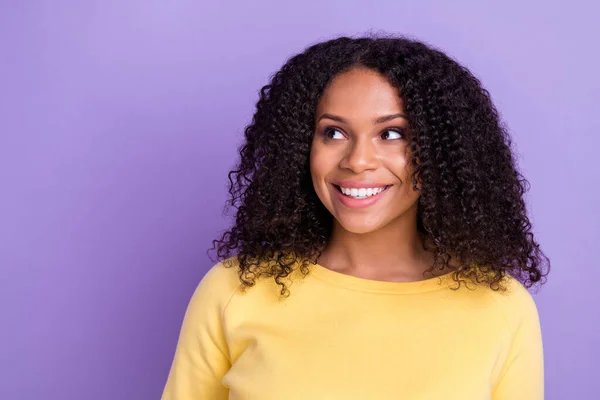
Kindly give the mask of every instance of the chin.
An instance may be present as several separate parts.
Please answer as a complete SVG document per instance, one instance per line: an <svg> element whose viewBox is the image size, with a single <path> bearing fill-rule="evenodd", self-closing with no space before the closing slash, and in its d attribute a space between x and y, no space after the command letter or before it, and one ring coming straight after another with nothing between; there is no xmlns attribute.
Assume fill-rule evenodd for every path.
<svg viewBox="0 0 600 400"><path fill-rule="evenodd" d="M340 218L341 219L336 218L338 224L345 230L351 233L356 234L364 234L374 232L380 229L383 226L379 223L374 221L371 223L365 221L365 217L349 218L348 219Z"/></svg>
<svg viewBox="0 0 600 400"><path fill-rule="evenodd" d="M343 228L345 229L349 232L356 235L359 235L371 233L377 230L369 227L351 227L349 228Z"/></svg>

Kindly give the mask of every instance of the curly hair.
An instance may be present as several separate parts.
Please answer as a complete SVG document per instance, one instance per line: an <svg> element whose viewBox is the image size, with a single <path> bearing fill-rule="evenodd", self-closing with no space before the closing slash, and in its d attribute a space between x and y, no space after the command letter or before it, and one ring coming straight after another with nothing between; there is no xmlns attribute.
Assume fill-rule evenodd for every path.
<svg viewBox="0 0 600 400"><path fill-rule="evenodd" d="M356 67L365 67L383 74L400 92L412 134L409 143L413 188L421 191L417 211L417 229L434 247L434 263L427 272L447 267L452 253L462 264L452 270L455 282L485 284L496 290L505 290L502 283L507 272L528 288L543 284L550 267L548 258L543 254L533 236L523 197L529 184L517 170L509 135L487 91L469 70L444 53L423 42L402 36L364 36L358 38L340 37L312 45L289 59L262 89L251 123L245 129L245 140L239 149L240 160L228 175L230 197L223 212L237 209L234 225L212 244L220 260L238 262L240 279L244 287L251 287L260 276L274 277L284 296L290 295L284 279L291 274L298 260L302 274L307 274L311 263L315 264L332 232L333 218L316 195L310 176L309 154L315 128L315 110L321 95L334 76Z"/></svg>

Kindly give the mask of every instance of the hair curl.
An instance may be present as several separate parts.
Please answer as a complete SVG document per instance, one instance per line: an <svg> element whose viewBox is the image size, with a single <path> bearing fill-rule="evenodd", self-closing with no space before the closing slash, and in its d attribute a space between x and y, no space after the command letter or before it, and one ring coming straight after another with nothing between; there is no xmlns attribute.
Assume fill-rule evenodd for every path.
<svg viewBox="0 0 600 400"><path fill-rule="evenodd" d="M309 156L314 130L314 115L319 98L333 77L354 67L365 67L381 73L400 91L412 134L409 140L413 187L421 192L417 213L417 230L434 244L435 263L427 272L447 266L452 252L461 263L454 273L455 282L485 283L495 290L504 289L501 283L508 272L528 288L536 283L543 284L551 266L534 239L523 198L529 184L517 170L511 149L511 140L487 91L470 71L442 52L422 42L404 37L340 37L313 45L289 59L261 90L252 121L245 129L245 143L239 148L240 160L228 175L230 197L224 210L236 208L235 224L212 244L221 260L237 260L241 282L247 287L252 286L260 275L274 277L284 296L290 294L284 281L299 258L302 273L309 273L309 264L316 262L332 231L332 217L315 193L310 176ZM544 261L548 271L543 271Z"/></svg>

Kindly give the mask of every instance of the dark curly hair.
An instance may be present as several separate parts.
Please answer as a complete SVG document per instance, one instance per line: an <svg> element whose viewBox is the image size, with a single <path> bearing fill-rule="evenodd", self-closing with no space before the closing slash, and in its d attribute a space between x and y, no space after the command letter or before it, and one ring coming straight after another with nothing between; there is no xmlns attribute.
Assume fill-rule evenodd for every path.
<svg viewBox="0 0 600 400"><path fill-rule="evenodd" d="M332 217L315 193L310 176L309 155L315 127L315 112L318 100L333 77L354 67L365 67L380 73L400 90L409 123L413 188L417 189L417 181L421 182L417 216L417 229L434 247L435 262L428 272L448 266L451 252L461 262L452 275L459 287L461 282L485 283L495 290L504 290L503 279L508 272L528 288L543 283L551 265L534 239L523 198L529 184L517 170L511 149L511 140L487 91L470 71L442 52L420 41L401 36L370 36L356 38L341 37L315 44L289 59L261 90L252 121L245 129L245 143L239 148L240 160L229 174L229 199L224 212L236 208L235 224L212 244L220 260L238 262L240 279L245 287L253 286L258 277L271 276L281 287L281 294L287 296L289 291L284 281L298 261L303 274L308 274L310 263L316 263L332 231Z"/></svg>

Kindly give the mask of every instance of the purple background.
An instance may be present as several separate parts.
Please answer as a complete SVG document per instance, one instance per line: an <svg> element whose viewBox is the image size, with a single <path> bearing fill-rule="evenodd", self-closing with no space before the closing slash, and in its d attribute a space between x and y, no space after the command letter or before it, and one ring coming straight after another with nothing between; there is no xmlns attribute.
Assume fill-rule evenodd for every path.
<svg viewBox="0 0 600 400"><path fill-rule="evenodd" d="M372 3L325 0L239 2L88 0L54 1L0 0L0 399L159 399L170 366L183 313L192 290L212 263L204 252L229 220L220 215L226 196L226 174L234 162L244 126L250 121L258 90L288 57L312 43L340 34L357 34L371 30L410 34L440 47L472 69L488 88L515 138L522 170L533 186L527 197L537 238L554 264L548 285L536 296L544 334L547 399L592 399L598 392L600 270L592 249L599 244L598 107L600 103L597 4L580 2L506 0L494 6L481 1L376 1Z"/></svg>

